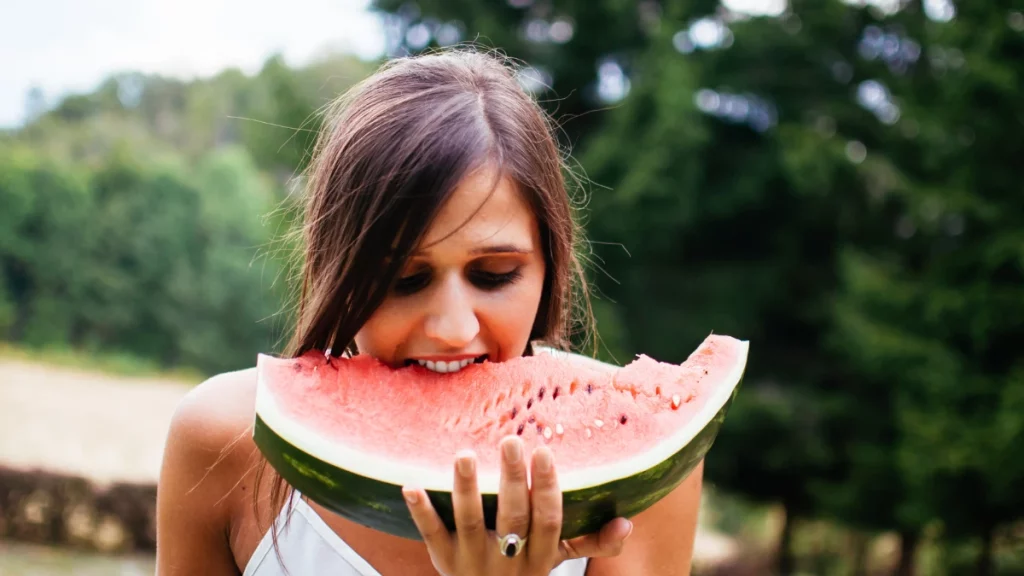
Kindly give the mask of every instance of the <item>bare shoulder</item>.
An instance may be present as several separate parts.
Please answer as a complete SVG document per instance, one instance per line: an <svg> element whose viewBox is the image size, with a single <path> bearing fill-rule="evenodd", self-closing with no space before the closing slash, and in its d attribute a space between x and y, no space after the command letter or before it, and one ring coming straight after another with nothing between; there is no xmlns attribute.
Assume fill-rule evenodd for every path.
<svg viewBox="0 0 1024 576"><path fill-rule="evenodd" d="M158 487L157 538L158 574L198 573L195 569L208 574L237 574L229 537L234 519L240 517L241 491L245 490L245 479L256 455L251 438L256 386L255 368L214 376L190 391L176 408L168 433Z"/></svg>
<svg viewBox="0 0 1024 576"><path fill-rule="evenodd" d="M256 368L224 373L212 377L192 389L180 402L173 417L170 435L176 434L206 448L222 448L252 425L255 404L256 382Z"/></svg>
<svg viewBox="0 0 1024 576"><path fill-rule="evenodd" d="M174 413L168 435L167 444L168 451L175 450L166 455L164 465L175 467L181 471L202 470L205 478L211 478L215 482L219 476L236 477L241 471L240 465L252 456L251 428L253 423L256 387L256 373L254 368L225 373L212 377L193 389L181 400ZM174 456L187 456L176 460Z"/></svg>

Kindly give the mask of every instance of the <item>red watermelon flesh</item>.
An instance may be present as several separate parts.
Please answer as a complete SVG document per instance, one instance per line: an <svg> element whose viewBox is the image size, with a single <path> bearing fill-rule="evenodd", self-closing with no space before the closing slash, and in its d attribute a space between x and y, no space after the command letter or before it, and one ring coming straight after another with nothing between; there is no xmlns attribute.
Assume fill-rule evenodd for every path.
<svg viewBox="0 0 1024 576"><path fill-rule="evenodd" d="M727 381L745 361L746 348L728 336L709 336L682 365L665 364L642 355L622 369L552 351L499 363L474 364L454 373L440 374L419 366L394 369L366 355L328 361L322 352L310 352L295 360L260 356L260 378L281 415L316 433L325 442L376 457L447 474L459 449L475 450L482 475L498 470L500 440L507 435L520 435L529 452L538 445L550 445L559 470L579 470L620 461L626 456L646 452L687 424L703 407L719 383Z"/></svg>

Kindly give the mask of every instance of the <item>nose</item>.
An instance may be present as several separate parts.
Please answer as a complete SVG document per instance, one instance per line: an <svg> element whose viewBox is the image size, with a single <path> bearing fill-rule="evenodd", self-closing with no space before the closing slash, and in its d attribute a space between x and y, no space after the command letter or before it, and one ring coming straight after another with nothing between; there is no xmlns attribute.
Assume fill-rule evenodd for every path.
<svg viewBox="0 0 1024 576"><path fill-rule="evenodd" d="M448 348L457 349L466 347L474 340L479 332L480 327L470 292L456 273L442 281L429 304L430 310L425 322L425 335Z"/></svg>

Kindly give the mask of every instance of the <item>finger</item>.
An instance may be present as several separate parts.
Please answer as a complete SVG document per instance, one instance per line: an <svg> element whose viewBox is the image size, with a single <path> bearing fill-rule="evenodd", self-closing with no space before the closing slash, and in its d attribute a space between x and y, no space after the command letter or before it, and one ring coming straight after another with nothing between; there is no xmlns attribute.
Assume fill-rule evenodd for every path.
<svg viewBox="0 0 1024 576"><path fill-rule="evenodd" d="M453 498L453 504L456 529L456 535L460 549L467 550L478 557L486 544L487 537L482 502L477 482L475 453L467 450L459 453L456 458Z"/></svg>
<svg viewBox="0 0 1024 576"><path fill-rule="evenodd" d="M621 553L625 541L632 532L633 528L632 523L624 518L617 518L604 525L598 533L562 541L559 546L562 561L585 557L609 557L616 556Z"/></svg>
<svg viewBox="0 0 1024 576"><path fill-rule="evenodd" d="M529 542L527 549L530 564L538 569L550 570L553 562L559 560L559 538L562 522L562 495L559 488L551 450L544 445L534 450L531 471L532 482L530 488L531 506L531 514Z"/></svg>
<svg viewBox="0 0 1024 576"><path fill-rule="evenodd" d="M499 484L497 522L498 537L513 533L521 537L526 537L529 531L530 517L529 489L527 483L527 470L522 441L518 436L506 437L501 446L502 450L501 477Z"/></svg>
<svg viewBox="0 0 1024 576"><path fill-rule="evenodd" d="M415 525L422 536L435 566L442 572L449 572L454 563L454 549L451 536L430 502L425 491L419 488L404 487L402 491Z"/></svg>

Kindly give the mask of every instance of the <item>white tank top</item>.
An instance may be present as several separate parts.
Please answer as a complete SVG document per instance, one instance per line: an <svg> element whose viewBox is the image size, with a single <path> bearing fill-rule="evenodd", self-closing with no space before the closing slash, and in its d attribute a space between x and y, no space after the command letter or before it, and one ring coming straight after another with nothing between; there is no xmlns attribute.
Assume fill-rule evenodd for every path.
<svg viewBox="0 0 1024 576"><path fill-rule="evenodd" d="M342 540L302 498L296 490L290 505L285 505L271 529L277 531L278 545L284 568L274 550L270 529L263 537L246 567L243 576L302 576L320 574L330 574L334 576L382 576L379 572ZM585 576L588 560L584 558L565 562L551 572L551 576Z"/></svg>

